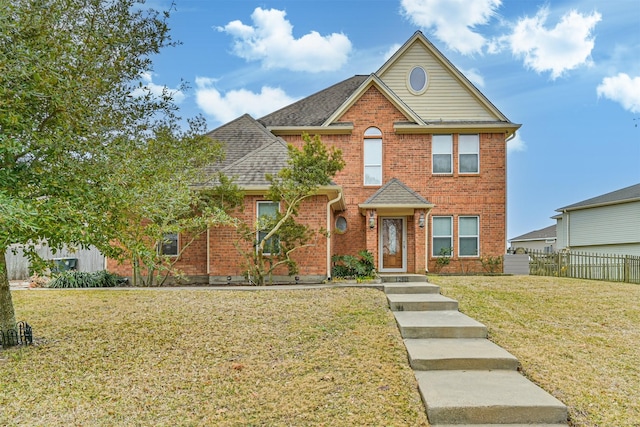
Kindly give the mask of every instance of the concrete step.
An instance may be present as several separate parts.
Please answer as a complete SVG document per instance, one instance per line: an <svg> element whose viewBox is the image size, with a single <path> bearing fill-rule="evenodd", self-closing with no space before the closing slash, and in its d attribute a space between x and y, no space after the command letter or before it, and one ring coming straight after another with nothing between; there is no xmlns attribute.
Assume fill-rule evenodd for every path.
<svg viewBox="0 0 640 427"><path fill-rule="evenodd" d="M516 370L519 364L517 358L499 346L484 338L449 339L434 338L430 339L404 339L407 350L411 367L416 370Z"/></svg>
<svg viewBox="0 0 640 427"><path fill-rule="evenodd" d="M492 371L416 371L415 373L426 409L429 422L434 425L441 424L534 424L562 424L567 422L567 409L565 405L515 371L502 370Z"/></svg>
<svg viewBox="0 0 640 427"><path fill-rule="evenodd" d="M458 302L455 300L439 294L432 293L430 294L388 294L387 297L391 311L421 311L444 310L458 310Z"/></svg>
<svg viewBox="0 0 640 427"><path fill-rule="evenodd" d="M429 281L426 275L414 274L404 274L401 273L397 274L380 274L380 277L383 283L425 283Z"/></svg>
<svg viewBox="0 0 640 427"><path fill-rule="evenodd" d="M440 287L436 285L425 283L385 283L384 286L384 290L386 294L422 294L431 293L440 294Z"/></svg>
<svg viewBox="0 0 640 427"><path fill-rule="evenodd" d="M481 323L457 311L451 310L444 310L442 311L403 311L393 312L395 317L400 331L403 338L487 338L487 328Z"/></svg>

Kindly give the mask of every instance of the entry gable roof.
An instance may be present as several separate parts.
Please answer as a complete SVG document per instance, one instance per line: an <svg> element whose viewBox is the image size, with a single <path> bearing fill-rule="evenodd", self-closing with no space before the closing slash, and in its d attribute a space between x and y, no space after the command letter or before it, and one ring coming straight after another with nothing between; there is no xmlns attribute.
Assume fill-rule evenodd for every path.
<svg viewBox="0 0 640 427"><path fill-rule="evenodd" d="M396 208L425 209L429 209L435 206L395 177L381 187L363 203L359 205L360 210L373 209Z"/></svg>

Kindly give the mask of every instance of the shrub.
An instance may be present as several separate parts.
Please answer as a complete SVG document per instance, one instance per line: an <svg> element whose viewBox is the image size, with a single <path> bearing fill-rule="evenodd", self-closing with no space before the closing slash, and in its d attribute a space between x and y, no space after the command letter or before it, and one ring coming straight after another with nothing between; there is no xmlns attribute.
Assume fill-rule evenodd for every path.
<svg viewBox="0 0 640 427"><path fill-rule="evenodd" d="M354 279L372 278L375 274L374 257L369 251L365 250L358 251L358 256L350 255L334 255L332 258L333 263L332 274L333 278Z"/></svg>
<svg viewBox="0 0 640 427"><path fill-rule="evenodd" d="M114 287L120 285L120 277L105 270L92 273L73 271L66 271L59 274L47 284L47 288L84 288L107 287Z"/></svg>

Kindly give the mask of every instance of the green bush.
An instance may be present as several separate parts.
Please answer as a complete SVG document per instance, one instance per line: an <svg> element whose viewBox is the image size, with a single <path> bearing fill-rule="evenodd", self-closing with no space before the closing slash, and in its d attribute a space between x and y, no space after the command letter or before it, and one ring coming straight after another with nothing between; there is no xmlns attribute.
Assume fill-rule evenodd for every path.
<svg viewBox="0 0 640 427"><path fill-rule="evenodd" d="M73 271L65 271L55 276L47 285L48 288L84 288L107 287L114 287L120 285L120 277L105 270L92 273Z"/></svg>
<svg viewBox="0 0 640 427"><path fill-rule="evenodd" d="M332 272L333 278L354 279L372 278L375 274L374 258L370 251L362 250L358 252L358 256L350 255L334 255L332 258L333 265Z"/></svg>

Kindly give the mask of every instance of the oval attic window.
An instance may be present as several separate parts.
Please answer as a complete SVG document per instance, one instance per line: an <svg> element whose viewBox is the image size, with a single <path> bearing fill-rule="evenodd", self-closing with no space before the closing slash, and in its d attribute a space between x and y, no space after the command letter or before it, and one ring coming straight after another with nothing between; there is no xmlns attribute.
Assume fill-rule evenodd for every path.
<svg viewBox="0 0 640 427"><path fill-rule="evenodd" d="M415 94L419 94L423 93L426 89L428 81L427 71L421 66L417 66L412 68L409 74L408 79L409 87L411 91Z"/></svg>

